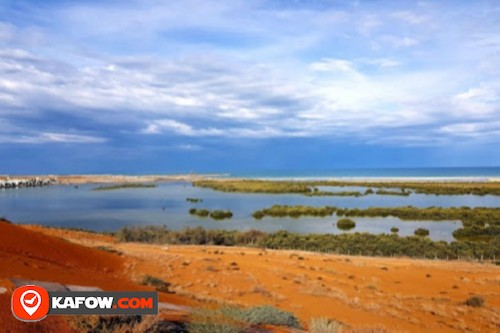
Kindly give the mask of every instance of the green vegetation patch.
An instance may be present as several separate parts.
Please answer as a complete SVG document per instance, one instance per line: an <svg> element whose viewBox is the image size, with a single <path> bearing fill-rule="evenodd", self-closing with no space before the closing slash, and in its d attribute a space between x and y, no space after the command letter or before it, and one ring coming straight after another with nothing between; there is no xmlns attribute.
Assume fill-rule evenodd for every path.
<svg viewBox="0 0 500 333"><path fill-rule="evenodd" d="M254 180L238 180L234 181L216 180L201 180L193 183L194 186L199 187L210 188L218 191L227 192L261 193L308 193L312 192L311 187L307 183L288 181L276 181Z"/></svg>
<svg viewBox="0 0 500 333"><path fill-rule="evenodd" d="M364 209L336 209L337 216L354 217L382 217L393 216L405 220L441 221L450 220L458 220L462 221L464 227L453 232L453 236L460 240L483 241L488 241L500 236L500 208L494 208L478 207L474 208L464 207L435 207L419 208L411 206L404 207L393 207L389 208L381 207L372 207Z"/></svg>
<svg viewBox="0 0 500 333"><path fill-rule="evenodd" d="M219 220L228 219L232 218L233 214L231 211L225 210L218 210L210 211L206 209L198 209L192 208L188 211L191 215L195 215L201 217L211 217L212 219Z"/></svg>
<svg viewBox="0 0 500 333"><path fill-rule="evenodd" d="M395 191L380 189L382 190L377 190L375 193L378 195L391 195L404 196L408 196L412 193L407 191L406 192L403 188L401 191Z"/></svg>
<svg viewBox="0 0 500 333"><path fill-rule="evenodd" d="M364 194L358 191L343 191L339 192L323 191L319 191L316 187L312 192L303 194L306 196L334 196L345 197L345 196L360 197L364 195Z"/></svg>
<svg viewBox="0 0 500 333"><path fill-rule="evenodd" d="M256 230L245 231L223 230L209 230L199 227L173 231L164 226L145 226L141 227L126 227L119 230L116 234L117 241L156 243L162 244L201 245L246 246L261 248L278 249L296 249L323 252L333 252L341 254L357 254L373 256L401 256L449 259L464 258L492 258L500 256L500 236L485 242L457 241L449 243L442 241L434 241L427 237L410 236L402 237L396 234L343 233L338 235L330 234L298 234L282 231L267 233Z"/></svg>
<svg viewBox="0 0 500 333"><path fill-rule="evenodd" d="M223 210L215 210L210 213L210 217L217 220L229 219L232 218L233 214L231 211Z"/></svg>
<svg viewBox="0 0 500 333"><path fill-rule="evenodd" d="M372 207L364 209L352 208L354 209L343 209L331 206L318 207L297 205L298 206L279 205L275 205L270 208L263 209L255 211L252 215L257 220L261 219L267 216L280 218L285 217L317 216L321 217L330 216L336 212L337 216L346 217L386 217L391 216L396 217L402 220L425 221L440 221L457 220L462 221L464 227L453 232L453 236L458 240L481 241L488 241L500 236L500 208L494 208L478 207L474 208L464 207L433 207L419 208L411 206L399 207Z"/></svg>
<svg viewBox="0 0 500 333"><path fill-rule="evenodd" d="M94 333L98 332L115 333L121 333L125 332L130 333L140 333L147 332L151 333L156 332L165 332L188 333L184 323L168 321L162 319L158 316L144 315L104 315L100 316L94 315L78 315L76 316L68 316L67 322L73 330L70 332L90 332ZM46 330L33 330L41 332ZM62 330L51 330L54 331L59 332Z"/></svg>
<svg viewBox="0 0 500 333"><path fill-rule="evenodd" d="M321 217L330 216L335 212L337 208L328 206L323 207L301 206L275 205L270 208L265 209L256 211L251 215L256 219L260 219L266 216L275 217L292 217L297 218L301 216L317 216Z"/></svg>
<svg viewBox="0 0 500 333"><path fill-rule="evenodd" d="M170 283L166 282L163 280L159 278L149 275L145 275L142 280L141 283L143 285L151 286L155 288L157 291L169 293L168 287L170 286Z"/></svg>
<svg viewBox="0 0 500 333"><path fill-rule="evenodd" d="M119 255L123 255L123 253L112 248L107 246L97 246L96 249L107 252Z"/></svg>
<svg viewBox="0 0 500 333"><path fill-rule="evenodd" d="M454 238L458 240L483 241L487 241L491 239L500 235L500 225L492 225L488 224L485 227L475 226L457 229L453 233Z"/></svg>
<svg viewBox="0 0 500 333"><path fill-rule="evenodd" d="M251 329L266 325L281 326L293 328L300 328L298 319L292 313L284 311L272 306L267 305L265 306L259 306L248 308L241 308L226 306L219 309L212 310L200 309L194 311L188 324L188 331L198 333L209 333L226 332L230 333L235 332L247 332Z"/></svg>
<svg viewBox="0 0 500 333"><path fill-rule="evenodd" d="M210 215L210 211L206 209L200 209L193 208L189 209L189 214L198 216L199 217L208 217Z"/></svg>
<svg viewBox="0 0 500 333"><path fill-rule="evenodd" d="M186 201L189 202L194 203L198 203L203 202L203 199L197 198L186 198Z"/></svg>
<svg viewBox="0 0 500 333"><path fill-rule="evenodd" d="M424 237L429 236L429 230L424 228L419 228L415 230L414 233L417 236Z"/></svg>
<svg viewBox="0 0 500 333"><path fill-rule="evenodd" d="M192 184L198 187L210 188L214 190L226 192L263 193L292 193L307 194L313 192L312 188L319 186L356 186L381 189L383 192L393 192L384 190L384 188L400 188L405 190L397 193L397 195L408 195L410 193L406 189L411 189L416 193L442 195L500 195L500 182L492 181L477 182L419 181L334 181L330 180L314 181L282 181L241 179L229 180L213 180L204 180L196 181ZM408 193L408 194L401 194L401 192Z"/></svg>
<svg viewBox="0 0 500 333"><path fill-rule="evenodd" d="M345 230L350 230L354 228L355 228L356 224L355 221L352 220L347 218L342 218L337 221L337 225L338 229Z"/></svg>
<svg viewBox="0 0 500 333"><path fill-rule="evenodd" d="M122 184L104 185L93 188L94 191L103 191L116 190L122 189L143 188L154 188L158 186L154 183L124 183Z"/></svg>

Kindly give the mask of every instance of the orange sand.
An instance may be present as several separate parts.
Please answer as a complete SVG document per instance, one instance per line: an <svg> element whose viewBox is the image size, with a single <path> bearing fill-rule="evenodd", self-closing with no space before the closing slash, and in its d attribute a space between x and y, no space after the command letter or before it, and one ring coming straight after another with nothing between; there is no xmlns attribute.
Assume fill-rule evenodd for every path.
<svg viewBox="0 0 500 333"><path fill-rule="evenodd" d="M51 236L16 225L7 223L0 220L0 287L6 288L8 292L0 295L0 332L72 332L64 317L51 316L38 323L24 323L15 319L10 310L10 296L14 287L8 278L20 278L87 286L96 286L106 290L133 290L152 290L152 288L139 285L138 281L133 281L124 273L130 261L118 255L76 244L60 238ZM160 293L160 301L183 305L192 305L194 302L188 298L176 295ZM172 320L180 318L178 312L164 312L163 316ZM91 235L92 239L109 242L113 240L109 237L98 235Z"/></svg>
<svg viewBox="0 0 500 333"><path fill-rule="evenodd" d="M138 280L146 273L171 282L178 295L184 295L195 299L242 305L270 304L295 313L306 326L311 318L325 317L339 321L351 327L382 326L393 332L496 332L500 326L500 268L494 265L459 261L452 262L440 261L344 256L293 251L275 251L244 248L204 246L164 246L130 243L116 243L112 238L80 232L34 227L28 227L33 230L60 237L88 246L108 246L124 253L125 273L133 280ZM486 300L483 308L474 308L464 305L464 301L472 295L480 295Z"/></svg>

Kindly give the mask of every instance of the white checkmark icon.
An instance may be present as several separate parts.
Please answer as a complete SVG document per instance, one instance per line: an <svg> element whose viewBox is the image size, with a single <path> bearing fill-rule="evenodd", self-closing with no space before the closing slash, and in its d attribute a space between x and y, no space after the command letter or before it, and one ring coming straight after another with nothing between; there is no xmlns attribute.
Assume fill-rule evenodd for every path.
<svg viewBox="0 0 500 333"><path fill-rule="evenodd" d="M40 295L37 291L28 289L21 294L20 301L21 305L28 315L31 316L38 310L42 302L42 299ZM30 293L32 298L28 298Z"/></svg>
<svg viewBox="0 0 500 333"><path fill-rule="evenodd" d="M35 295L30 299L25 299L24 302L29 305L33 305L37 297L37 295Z"/></svg>

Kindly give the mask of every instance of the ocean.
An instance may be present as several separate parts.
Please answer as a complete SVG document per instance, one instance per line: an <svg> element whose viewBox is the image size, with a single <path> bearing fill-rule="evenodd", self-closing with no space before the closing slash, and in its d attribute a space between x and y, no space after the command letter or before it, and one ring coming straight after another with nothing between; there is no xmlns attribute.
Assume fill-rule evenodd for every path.
<svg viewBox="0 0 500 333"><path fill-rule="evenodd" d="M445 179L459 179L482 180L494 178L500 178L500 167L430 167L426 168L363 168L341 169L319 170L279 170L257 171L242 171L225 174L226 177L252 178L273 179L309 179L314 178L318 179L337 178L351 179L356 178L390 178Z"/></svg>

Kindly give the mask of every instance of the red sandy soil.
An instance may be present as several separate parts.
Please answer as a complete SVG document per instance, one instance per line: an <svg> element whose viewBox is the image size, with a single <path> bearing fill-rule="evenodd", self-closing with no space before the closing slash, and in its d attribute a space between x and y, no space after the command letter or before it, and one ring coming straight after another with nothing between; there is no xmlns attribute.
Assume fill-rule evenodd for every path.
<svg viewBox="0 0 500 333"><path fill-rule="evenodd" d="M15 225L0 221L0 287L7 288L8 292L0 295L0 332L72 332L64 317L51 316L38 323L24 323L17 320L12 316L10 309L10 296L14 287L8 278L19 278L86 286L95 286L105 290L127 291L136 290L151 290L151 288L139 285L137 281L133 281L126 275L125 271L127 260L115 254L79 245L57 237L50 236ZM166 302L182 305L189 305L194 303L185 297L160 293L160 300ZM93 235L96 239L110 241L109 237ZM175 315L178 319L178 314L171 314Z"/></svg>
<svg viewBox="0 0 500 333"><path fill-rule="evenodd" d="M246 248L203 246L165 246L131 243L118 243L110 238L74 231L29 227L34 230L60 237L89 246L107 246L123 253L129 275L135 280L146 273L170 282L178 295L184 295L200 300L248 306L253 305L269 304L295 313L305 325L313 318L324 317L338 321L353 329L381 326L391 332L498 332L500 328L500 266L461 261L445 261L417 260L402 258L377 258L334 255L295 251L275 251ZM485 299L485 307L475 308L464 305L465 300L473 295L479 295Z"/></svg>
<svg viewBox="0 0 500 333"><path fill-rule="evenodd" d="M449 262L441 261L343 256L293 251L275 251L246 248L202 246L165 246L131 243L117 243L112 237L90 233L33 226L18 226L0 223L0 286L11 287L4 278L17 277L101 287L107 290L140 290L138 283L146 273L171 283L176 295L160 294L163 301L177 304L200 305L202 301L212 301L218 304L231 304L247 306L269 304L296 314L306 327L311 318L325 317L336 320L355 330L365 327L381 326L389 332L497 332L500 327L500 268L494 265L460 261ZM11 327L11 332L42 332L50 327L57 327L56 332L66 332L67 324L59 317L50 317L40 323L41 327L21 323L12 318L5 295L0 297L0 321L2 328ZM463 302L472 295L484 297L485 305L479 309L466 306ZM122 252L122 256L95 249L99 245Z"/></svg>

